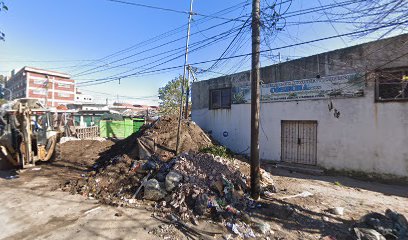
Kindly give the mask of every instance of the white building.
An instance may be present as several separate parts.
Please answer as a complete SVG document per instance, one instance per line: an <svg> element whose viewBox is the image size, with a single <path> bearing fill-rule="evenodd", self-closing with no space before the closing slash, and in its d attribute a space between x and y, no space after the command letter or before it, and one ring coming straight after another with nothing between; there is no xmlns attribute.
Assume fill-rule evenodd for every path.
<svg viewBox="0 0 408 240"><path fill-rule="evenodd" d="M263 160L273 160L300 164L315 165L330 169L359 171L404 177L408 176L408 53L408 35L401 35L396 37L368 43L261 68L262 91L260 119L260 155ZM250 146L250 71L194 83L192 89L192 119L221 143L237 153L249 154Z"/></svg>
<svg viewBox="0 0 408 240"><path fill-rule="evenodd" d="M78 103L85 103L89 104L90 103L94 103L94 99L92 95L85 94L81 93L77 93L76 95L75 102Z"/></svg>

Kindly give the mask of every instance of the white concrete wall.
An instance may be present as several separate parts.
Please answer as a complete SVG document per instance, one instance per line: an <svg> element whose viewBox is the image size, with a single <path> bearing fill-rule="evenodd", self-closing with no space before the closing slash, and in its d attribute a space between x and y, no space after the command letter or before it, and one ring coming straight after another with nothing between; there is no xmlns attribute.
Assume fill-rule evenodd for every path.
<svg viewBox="0 0 408 240"><path fill-rule="evenodd" d="M317 162L320 167L371 172L401 176L408 176L408 102L397 102L375 103L373 88L371 87L365 91L365 97L338 99L333 99L334 107L341 112L340 118L335 118L332 112L328 112L328 100L312 100L292 102L261 103L260 153L263 160L281 160L281 120L317 120L318 124ZM204 129L212 132L212 136L222 144L237 152L249 153L250 139L250 104L233 104L231 109L225 110L193 109L192 114L193 120ZM228 132L228 137L223 136L224 131Z"/></svg>

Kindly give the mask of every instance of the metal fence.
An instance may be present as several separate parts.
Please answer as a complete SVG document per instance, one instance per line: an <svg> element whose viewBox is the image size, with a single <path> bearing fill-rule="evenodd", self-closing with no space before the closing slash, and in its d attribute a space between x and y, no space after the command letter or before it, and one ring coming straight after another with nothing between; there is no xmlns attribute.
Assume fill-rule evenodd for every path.
<svg viewBox="0 0 408 240"><path fill-rule="evenodd" d="M95 138L100 137L100 131L99 126L94 126L90 127L82 127L78 128L78 127L75 129L76 137L82 139L91 139Z"/></svg>

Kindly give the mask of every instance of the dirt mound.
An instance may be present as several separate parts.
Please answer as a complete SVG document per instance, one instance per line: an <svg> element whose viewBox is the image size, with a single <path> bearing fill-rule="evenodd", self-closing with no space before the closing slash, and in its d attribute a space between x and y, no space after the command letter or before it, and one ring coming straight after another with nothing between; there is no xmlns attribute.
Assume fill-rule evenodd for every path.
<svg viewBox="0 0 408 240"><path fill-rule="evenodd" d="M61 151L63 160L64 160L73 164L80 165L86 167L92 166L99 157L101 153L105 152L107 150L113 145L112 141L83 140L82 140L78 141L69 141L61 144Z"/></svg>
<svg viewBox="0 0 408 240"><path fill-rule="evenodd" d="M107 165L110 160L118 156L125 156L134 159L147 159L152 155L157 156L162 160L166 161L174 157L175 153L177 138L177 134L178 118L174 116L164 116L159 119L150 125L144 125L139 132L133 134L127 138L116 142L113 146L102 153L97 161L98 169ZM180 152L197 151L203 148L213 145L209 137L204 133L202 129L193 122L188 120L182 120L181 125L180 148Z"/></svg>
<svg viewBox="0 0 408 240"><path fill-rule="evenodd" d="M139 159L146 159L154 154L165 160L169 160L175 156L177 139L178 118L174 116L165 116L156 121L151 128L146 129L143 133L141 137L138 138L139 154ZM200 149L213 145L212 142L199 126L193 122L188 120L181 120L180 148L180 152L197 151Z"/></svg>
<svg viewBox="0 0 408 240"><path fill-rule="evenodd" d="M122 201L124 196L131 196L139 184L140 180L143 176L139 173L130 172L133 160L126 155L113 158L108 162L105 162L106 166L98 169L98 165L94 165L95 170L86 175L84 178L68 182L63 188L63 190L68 191L73 194L80 194L87 197L99 199L101 203L118 206Z"/></svg>
<svg viewBox="0 0 408 240"><path fill-rule="evenodd" d="M94 162L93 169L85 178L71 181L66 183L62 188L73 193L78 193L100 199L102 202L115 205L118 201L124 198L128 198L132 196L141 183L141 179L148 173L139 167L147 161L145 160L136 161L139 159L156 159L158 164L161 165L175 156L178 118L171 116L167 116L161 118L152 124L143 126L141 130L125 139L117 141L114 145L99 154L101 156ZM195 151L212 145L211 141L205 133L193 122L187 120L183 120L181 126L180 149L181 152Z"/></svg>

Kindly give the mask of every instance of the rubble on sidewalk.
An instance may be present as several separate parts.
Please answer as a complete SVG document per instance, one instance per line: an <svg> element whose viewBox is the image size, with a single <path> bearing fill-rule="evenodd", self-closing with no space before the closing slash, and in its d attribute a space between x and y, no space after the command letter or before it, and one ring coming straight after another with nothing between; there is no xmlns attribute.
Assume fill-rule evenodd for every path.
<svg viewBox="0 0 408 240"><path fill-rule="evenodd" d="M152 156L149 160L133 160L128 157L116 157L111 159L110 164L101 169L91 172L88 176L72 184L73 191L88 197L94 197L106 204L117 205L130 204L129 199L135 198L158 202L154 211L161 213L164 217L176 212L182 221L192 221L193 225L198 223L197 216L202 216L221 223L233 232L240 233L236 236L249 237L254 237L256 232L252 227L257 229L248 213L252 209L260 207L257 203L248 196L250 179L249 174L250 167L248 163L242 162L235 159L228 159L205 153L197 153L192 152L183 154L166 162ZM274 189L272 177L263 173L262 187L269 189ZM256 234L268 234L268 229Z"/></svg>
<svg viewBox="0 0 408 240"><path fill-rule="evenodd" d="M393 211L387 208L385 214L377 213L376 212L370 213L362 217L355 225L352 229L356 240L366 240L364 239L372 240L379 239L377 240L394 239L408 239L408 221L403 215Z"/></svg>
<svg viewBox="0 0 408 240"><path fill-rule="evenodd" d="M270 227L264 223L259 231L259 223L254 223L249 213L254 209L259 208L260 204L249 197L250 167L248 163L232 158L225 158L206 153L198 153L199 149L212 145L211 141L200 128L192 122L183 121L182 145L181 149L186 151L179 155L169 154L168 150L175 146L163 144L174 136L174 118L163 118L140 133L117 143L110 149L104 152L94 165L92 171L77 180L68 182L62 187L72 193L78 193L88 198L96 198L102 203L115 206L132 205L139 205L143 201L154 201L153 211L163 218L176 214L180 221L186 222L188 221L197 226L201 218L210 219L221 224L235 236L246 238L256 238L258 234L265 235L270 234ZM270 195L277 191L270 173L261 170L261 186L263 191ZM155 147L151 148L147 145L142 143L149 138L155 139ZM141 155L146 156L140 159Z"/></svg>
<svg viewBox="0 0 408 240"><path fill-rule="evenodd" d="M159 182L155 179L151 179L147 181L144 186L144 198L148 200L157 201L158 201L164 198L166 194L165 190L163 188Z"/></svg>

